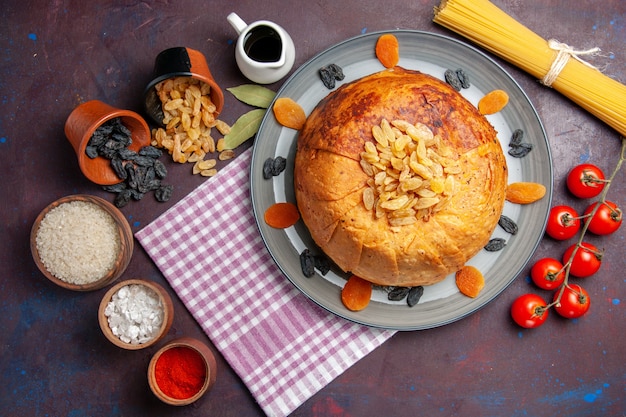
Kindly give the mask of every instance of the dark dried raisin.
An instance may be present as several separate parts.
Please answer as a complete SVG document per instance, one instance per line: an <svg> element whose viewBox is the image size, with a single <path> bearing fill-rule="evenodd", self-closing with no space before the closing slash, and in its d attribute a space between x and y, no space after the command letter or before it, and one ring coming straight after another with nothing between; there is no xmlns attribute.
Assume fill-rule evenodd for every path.
<svg viewBox="0 0 626 417"><path fill-rule="evenodd" d="M117 158L113 158L110 162L112 168L116 174L118 178L122 180L126 180L128 175L126 169L125 171L124 165L121 159Z"/></svg>
<svg viewBox="0 0 626 417"><path fill-rule="evenodd" d="M142 156L148 157L153 159L157 159L162 156L162 151L153 146L145 146L139 150L139 155Z"/></svg>
<svg viewBox="0 0 626 417"><path fill-rule="evenodd" d="M263 178L265 179L269 179L273 177L272 171L273 159L274 158L267 158L264 163L263 166Z"/></svg>
<svg viewBox="0 0 626 417"><path fill-rule="evenodd" d="M518 226L517 225L513 220L508 217L504 215L501 215L501 216L498 223L506 232L511 234L513 235L517 234L518 230Z"/></svg>
<svg viewBox="0 0 626 417"><path fill-rule="evenodd" d="M450 85L456 90L459 91L462 89L462 85L457 73L454 71L449 69L445 71L444 76L445 81Z"/></svg>
<svg viewBox="0 0 626 417"><path fill-rule="evenodd" d="M319 73L321 79L325 87L329 89L333 89L336 85L335 81L339 81L344 80L345 76L342 69L339 65L335 64L331 64L320 68Z"/></svg>
<svg viewBox="0 0 626 417"><path fill-rule="evenodd" d="M395 287L389 291L388 296L388 300L393 301L399 301L405 298L408 294L410 290L410 287L405 287L397 286L399 287Z"/></svg>
<svg viewBox="0 0 626 417"><path fill-rule="evenodd" d="M116 196L114 200L114 205L119 208L121 208L125 206L130 200L132 195L132 191L129 189L124 189L123 191L119 192Z"/></svg>
<svg viewBox="0 0 626 417"><path fill-rule="evenodd" d="M513 132L509 145L510 147L514 147L519 146L522 142L524 135L524 131L521 129L517 129Z"/></svg>
<svg viewBox="0 0 626 417"><path fill-rule="evenodd" d="M135 166L132 164L126 164L125 167L126 170L128 175L127 178L127 184L129 188L136 188L137 184L135 178Z"/></svg>
<svg viewBox="0 0 626 417"><path fill-rule="evenodd" d="M277 176L285 170L286 166L286 159L280 156L279 156L275 158L274 159L272 166L272 174L273 176Z"/></svg>
<svg viewBox="0 0 626 417"><path fill-rule="evenodd" d="M118 157L123 160L127 161L131 161L137 156L136 152L132 150L127 148L123 148L118 151Z"/></svg>
<svg viewBox="0 0 626 417"><path fill-rule="evenodd" d="M322 82L327 89L333 89L335 86L335 80L331 73L327 67L323 67L319 69L319 74Z"/></svg>
<svg viewBox="0 0 626 417"><path fill-rule="evenodd" d="M157 201L162 202L168 201L171 197L173 192L173 186L171 185L161 185L155 192L155 197Z"/></svg>
<svg viewBox="0 0 626 417"><path fill-rule="evenodd" d="M422 296L424 291L424 287L422 286L414 286L416 287L411 287L408 293L407 298L407 303L409 307L413 307L414 306L418 303Z"/></svg>
<svg viewBox="0 0 626 417"><path fill-rule="evenodd" d="M273 176L277 176L285 170L286 166L286 159L280 156L274 158L269 158L265 160L263 167L263 175L264 179L269 179L273 177Z"/></svg>
<svg viewBox="0 0 626 417"><path fill-rule="evenodd" d="M492 238L484 247L484 249L490 252L494 252L502 250L506 245L506 243L505 239L499 238Z"/></svg>
<svg viewBox="0 0 626 417"><path fill-rule="evenodd" d="M342 81L345 77L343 70L340 66L334 63L333 63L328 66L328 67L336 81Z"/></svg>
<svg viewBox="0 0 626 417"><path fill-rule="evenodd" d="M98 149L97 147L92 145L88 145L85 149L85 152L88 157L92 159L96 158L98 155Z"/></svg>
<svg viewBox="0 0 626 417"><path fill-rule="evenodd" d="M121 183L110 185L106 185L102 187L103 189L104 190L108 192L117 193L121 192L127 188L125 183L123 182L119 182Z"/></svg>
<svg viewBox="0 0 626 417"><path fill-rule="evenodd" d="M304 249L300 255L300 263L303 274L306 278L312 277L315 273L315 256L311 253L309 249Z"/></svg>
<svg viewBox="0 0 626 417"><path fill-rule="evenodd" d="M470 83L469 77L465 71L461 68L460 68L456 70L456 74L458 78L462 88L466 89L470 88L471 84Z"/></svg>
<svg viewBox="0 0 626 417"><path fill-rule="evenodd" d="M150 157L138 155L133 161L137 165L145 167L149 167L154 165L154 159Z"/></svg>
<svg viewBox="0 0 626 417"><path fill-rule="evenodd" d="M322 255L315 255L314 258L314 264L315 268L319 270L320 274L324 276L329 272L331 267L330 262L326 256Z"/></svg>
<svg viewBox="0 0 626 417"><path fill-rule="evenodd" d="M131 195L132 199L138 201L142 199L145 193L138 190L131 190Z"/></svg>
<svg viewBox="0 0 626 417"><path fill-rule="evenodd" d="M165 166L161 161L155 159L154 163L153 168L154 166L155 173L158 178L163 179L165 178L167 174L167 170Z"/></svg>
<svg viewBox="0 0 626 417"><path fill-rule="evenodd" d="M532 144L528 143L521 143L521 144L514 147L511 147L508 152L511 156L518 158L521 158L525 156L532 150L533 146Z"/></svg>

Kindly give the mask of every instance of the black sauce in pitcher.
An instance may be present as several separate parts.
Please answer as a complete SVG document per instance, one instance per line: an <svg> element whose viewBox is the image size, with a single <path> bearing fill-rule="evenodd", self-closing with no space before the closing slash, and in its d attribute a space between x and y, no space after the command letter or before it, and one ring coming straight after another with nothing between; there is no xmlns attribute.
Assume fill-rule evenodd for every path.
<svg viewBox="0 0 626 417"><path fill-rule="evenodd" d="M254 28L247 34L244 44L244 50L248 57L258 62L275 62L279 60L282 52L282 42L278 33L270 27L261 25Z"/></svg>

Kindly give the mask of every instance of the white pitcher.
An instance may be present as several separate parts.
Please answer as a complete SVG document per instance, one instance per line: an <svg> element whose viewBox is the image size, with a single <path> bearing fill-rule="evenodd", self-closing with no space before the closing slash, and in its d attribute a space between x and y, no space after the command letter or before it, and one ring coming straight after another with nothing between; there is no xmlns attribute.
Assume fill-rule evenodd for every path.
<svg viewBox="0 0 626 417"><path fill-rule="evenodd" d="M293 66L295 59L295 47L293 41L287 32L280 26L273 22L265 20L257 21L248 25L234 12L227 16L228 21L238 33L238 37L235 50L236 63L245 77L254 82L261 84L271 84L286 76Z"/></svg>

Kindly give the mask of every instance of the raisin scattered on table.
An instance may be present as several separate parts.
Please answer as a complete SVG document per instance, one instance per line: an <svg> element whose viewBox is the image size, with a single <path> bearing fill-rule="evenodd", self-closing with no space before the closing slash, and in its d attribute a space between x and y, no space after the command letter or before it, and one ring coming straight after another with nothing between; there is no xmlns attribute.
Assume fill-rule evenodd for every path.
<svg viewBox="0 0 626 417"><path fill-rule="evenodd" d="M159 202L163 202L168 201L171 197L173 190L173 186L171 185L161 185L155 192L155 197Z"/></svg>
<svg viewBox="0 0 626 417"><path fill-rule="evenodd" d="M161 161L157 159L157 160L154 161L153 169L154 168L156 176L160 179L164 179L165 178L167 174L167 170L165 166Z"/></svg>
<svg viewBox="0 0 626 417"><path fill-rule="evenodd" d="M490 252L494 252L502 250L506 245L506 243L505 239L499 238L492 238L484 247L484 249Z"/></svg>

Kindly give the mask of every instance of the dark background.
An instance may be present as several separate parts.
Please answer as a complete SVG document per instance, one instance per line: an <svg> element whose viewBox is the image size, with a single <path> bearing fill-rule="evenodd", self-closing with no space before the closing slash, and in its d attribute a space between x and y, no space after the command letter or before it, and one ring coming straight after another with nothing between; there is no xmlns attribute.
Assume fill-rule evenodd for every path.
<svg viewBox="0 0 626 417"><path fill-rule="evenodd" d="M235 10L246 22L270 18L284 27L294 39L297 51L295 68L336 42L367 32L400 28L424 30L459 37L432 22L434 1L234 1L26 1L4 0L0 13L0 211L2 218L0 250L0 416L239 416L264 415L245 387L216 350L219 374L213 390L195 404L180 409L163 405L150 393L145 376L149 359L159 346L133 352L117 349L102 336L95 315L105 289L88 293L75 293L55 287L40 274L30 256L29 235L34 218L48 203L67 194L86 193L113 198L82 177L74 154L62 131L65 120L75 106L92 98L141 113L142 90L150 79L154 59L161 50L178 45L202 50L218 83L224 89L246 83L234 62L234 32L225 17ZM626 411L624 313L625 290L624 227L610 237L588 239L607 251L600 272L583 283L593 299L590 312L580 320L566 321L553 316L541 329L523 330L511 321L508 308L517 296L530 291L546 295L529 284L528 267L500 297L471 317L435 330L400 333L355 365L296 410L293 416L369 416L392 415L463 416L623 416ZM626 82L626 2L621 0L587 1L551 0L494 0L495 4L545 38L555 38L582 50L599 45L605 56L593 60L608 76ZM571 204L582 212L588 202L573 199L564 188L563 178L572 166L588 161L611 173L618 157L619 135L554 91L540 86L536 80L497 58L527 92L544 123L553 156L555 181L554 204ZM168 164L168 181L175 185L175 194L168 203L156 203L150 197L122 209L135 233L207 179L191 175L191 165ZM192 335L213 346L174 294L175 320L167 339ZM132 261L123 278L144 277L170 287L138 243ZM221 118L230 123L249 108L227 93ZM570 243L545 238L533 259L548 256L558 257ZM611 189L609 198L625 206L623 169ZM277 91L281 82L268 86Z"/></svg>

